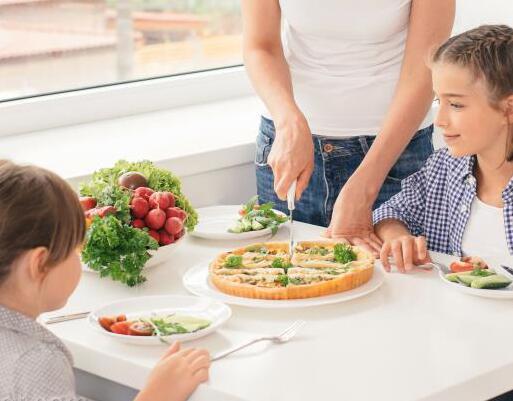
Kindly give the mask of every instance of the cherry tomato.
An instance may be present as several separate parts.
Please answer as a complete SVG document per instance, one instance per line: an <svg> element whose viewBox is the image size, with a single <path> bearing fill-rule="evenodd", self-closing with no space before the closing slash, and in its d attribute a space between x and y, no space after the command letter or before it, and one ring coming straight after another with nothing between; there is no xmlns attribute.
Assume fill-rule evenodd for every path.
<svg viewBox="0 0 513 401"><path fill-rule="evenodd" d="M472 263L460 261L455 261L450 264L450 268L452 272L456 273L468 271L473 271L474 267Z"/></svg>
<svg viewBox="0 0 513 401"><path fill-rule="evenodd" d="M134 322L130 325L128 329L128 333L129 335L140 336L149 336L153 335L154 328L148 323L144 322L137 321L139 322Z"/></svg>
<svg viewBox="0 0 513 401"><path fill-rule="evenodd" d="M129 328L132 323L133 322L127 321L120 321L122 322L117 322L113 324L110 328L111 329L110 331L114 333L124 335L128 335L129 333Z"/></svg>

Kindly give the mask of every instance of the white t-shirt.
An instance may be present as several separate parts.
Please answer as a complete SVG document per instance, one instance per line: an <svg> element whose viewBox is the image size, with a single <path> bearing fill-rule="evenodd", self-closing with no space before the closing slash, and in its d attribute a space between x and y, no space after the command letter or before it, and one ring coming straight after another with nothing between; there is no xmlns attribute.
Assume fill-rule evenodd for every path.
<svg viewBox="0 0 513 401"><path fill-rule="evenodd" d="M340 137L377 134L391 102L400 73L408 28L411 0L280 0L282 15L282 38L285 56L290 68L295 100L306 117L313 134ZM419 128L424 128L432 123L432 116L428 115Z"/></svg>
<svg viewBox="0 0 513 401"><path fill-rule="evenodd" d="M513 267L513 256L509 254L506 236L503 213L503 209L491 206L484 203L476 196L472 202L470 216L466 226L462 240L462 251L465 256L477 256L481 257L492 266L498 266L502 264Z"/></svg>

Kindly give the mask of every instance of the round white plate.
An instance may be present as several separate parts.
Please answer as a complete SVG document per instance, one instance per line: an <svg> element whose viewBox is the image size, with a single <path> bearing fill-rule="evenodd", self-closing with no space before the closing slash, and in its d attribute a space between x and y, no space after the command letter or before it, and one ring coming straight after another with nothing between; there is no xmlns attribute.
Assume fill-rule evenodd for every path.
<svg viewBox="0 0 513 401"><path fill-rule="evenodd" d="M332 304L347 301L364 296L378 289L382 284L384 280L384 274L381 269L375 267L373 276L370 281L363 285L352 290L332 295L312 298L291 300L264 300L247 298L232 296L221 292L212 284L208 278L208 262L203 262L188 270L183 277L183 284L190 292L196 295L209 297L228 304L258 308L300 308L314 306Z"/></svg>
<svg viewBox="0 0 513 401"><path fill-rule="evenodd" d="M439 274L443 282L447 284L452 288L457 291L467 294L477 296L488 298L503 299L513 299L513 283L508 286L508 287L500 289L478 289L470 287L457 283L452 282L446 279L443 273L439 271Z"/></svg>
<svg viewBox="0 0 513 401"><path fill-rule="evenodd" d="M167 261L172 254L184 243L183 239L188 234L186 234L177 241L171 244L165 246L161 246L156 250L150 250L149 252L152 256L146 263L143 269L151 268L163 263ZM90 268L84 263L82 263L82 271L89 272L98 274L99 272Z"/></svg>
<svg viewBox="0 0 513 401"><path fill-rule="evenodd" d="M238 233L234 233L228 232L228 229L234 225L239 217L238 212L242 205L226 205L224 206L214 206L197 209L199 217L197 226L191 234L197 237L215 240L242 240L256 238L271 235L271 228L266 228L261 230ZM282 212L275 210L276 213L284 215ZM285 223L279 225L280 229Z"/></svg>
<svg viewBox="0 0 513 401"><path fill-rule="evenodd" d="M207 335L215 331L230 318L232 312L228 306L220 302L206 298L201 298L190 296L158 295L160 296L149 296L125 299L114 302L103 306L90 313L88 317L88 321L92 328L113 339L127 343L142 345L154 345L162 344L157 336L134 336L117 334L109 332L102 328L98 322L98 317L125 314L128 320L150 315L154 312L158 314L177 313L207 319L212 322L210 326L192 333L179 334L163 337L167 340L173 341L178 340L183 342L197 339Z"/></svg>

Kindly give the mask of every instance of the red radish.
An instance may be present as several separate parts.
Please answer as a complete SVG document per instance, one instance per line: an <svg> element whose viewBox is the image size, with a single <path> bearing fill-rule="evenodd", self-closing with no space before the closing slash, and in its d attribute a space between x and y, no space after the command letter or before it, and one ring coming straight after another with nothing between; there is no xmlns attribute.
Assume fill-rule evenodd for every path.
<svg viewBox="0 0 513 401"><path fill-rule="evenodd" d="M168 206L166 207L174 207L175 205L175 196L170 192L162 192L163 196L167 197L168 201Z"/></svg>
<svg viewBox="0 0 513 401"><path fill-rule="evenodd" d="M166 220L165 225L165 230L170 234L175 235L179 233L183 228L183 224L182 220L177 217L171 217Z"/></svg>
<svg viewBox="0 0 513 401"><path fill-rule="evenodd" d="M163 229L159 230L160 239L159 244L163 246L171 244L174 242L174 236L169 234Z"/></svg>
<svg viewBox="0 0 513 401"><path fill-rule="evenodd" d="M143 198L141 197L134 197L131 202L131 212L134 217L141 219L145 217L149 210L149 205L147 201Z"/></svg>
<svg viewBox="0 0 513 401"><path fill-rule="evenodd" d="M81 197L80 196L79 201L83 210L86 211L91 209L95 207L97 203L96 199L92 197Z"/></svg>
<svg viewBox="0 0 513 401"><path fill-rule="evenodd" d="M185 229L182 229L179 233L175 235L175 241L184 236L185 232Z"/></svg>
<svg viewBox="0 0 513 401"><path fill-rule="evenodd" d="M129 328L132 323L133 322L127 321L123 321L115 323L114 324L110 326L110 331L117 334L128 335L129 333Z"/></svg>
<svg viewBox="0 0 513 401"><path fill-rule="evenodd" d="M149 229L148 234L152 237L158 242L160 242L160 236L158 232L154 230L150 230Z"/></svg>
<svg viewBox="0 0 513 401"><path fill-rule="evenodd" d="M187 215L185 211L177 207L171 207L166 209L166 217L168 218L172 217L176 217L180 218L183 222L186 219Z"/></svg>
<svg viewBox="0 0 513 401"><path fill-rule="evenodd" d="M151 229L158 230L164 226L166 219L166 215L164 211L160 209L151 209L146 216L145 221L146 225Z"/></svg>
<svg viewBox="0 0 513 401"><path fill-rule="evenodd" d="M141 197L148 201L149 197L155 192L150 188L146 187L137 187L139 188L135 189L134 193L136 197Z"/></svg>
<svg viewBox="0 0 513 401"><path fill-rule="evenodd" d="M143 229L146 225L144 221L141 219L134 219L131 224L135 228Z"/></svg>
<svg viewBox="0 0 513 401"><path fill-rule="evenodd" d="M169 207L169 201L168 197L161 192L155 192L150 196L149 200L149 204L151 209L159 208L161 209L165 209Z"/></svg>

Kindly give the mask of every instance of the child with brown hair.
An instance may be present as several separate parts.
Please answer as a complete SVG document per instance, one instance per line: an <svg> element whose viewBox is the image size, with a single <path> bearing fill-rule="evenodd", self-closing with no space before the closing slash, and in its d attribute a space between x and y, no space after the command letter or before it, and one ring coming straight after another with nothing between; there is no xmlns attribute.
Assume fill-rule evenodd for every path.
<svg viewBox="0 0 513 401"><path fill-rule="evenodd" d="M79 249L84 239L85 231L84 215L77 196L65 181L49 171L36 167L22 166L0 159L0 400L76 400L71 354L59 339L34 320L42 313L61 308L77 286L81 272ZM200 383L207 380L210 358L206 350L194 349L179 350L179 343L174 343L167 351L150 375L147 385L137 396L136 401L185 401Z"/></svg>
<svg viewBox="0 0 513 401"><path fill-rule="evenodd" d="M393 257L399 271L404 272L429 260L427 249L457 256L475 255L511 266L513 257L513 28L503 25L489 25L473 29L451 38L435 52L432 62L433 88L441 105L435 123L442 130L447 147L438 151L429 158L423 168L403 181L402 191L374 212L375 231L384 242L380 257L386 270L390 271L389 255Z"/></svg>

